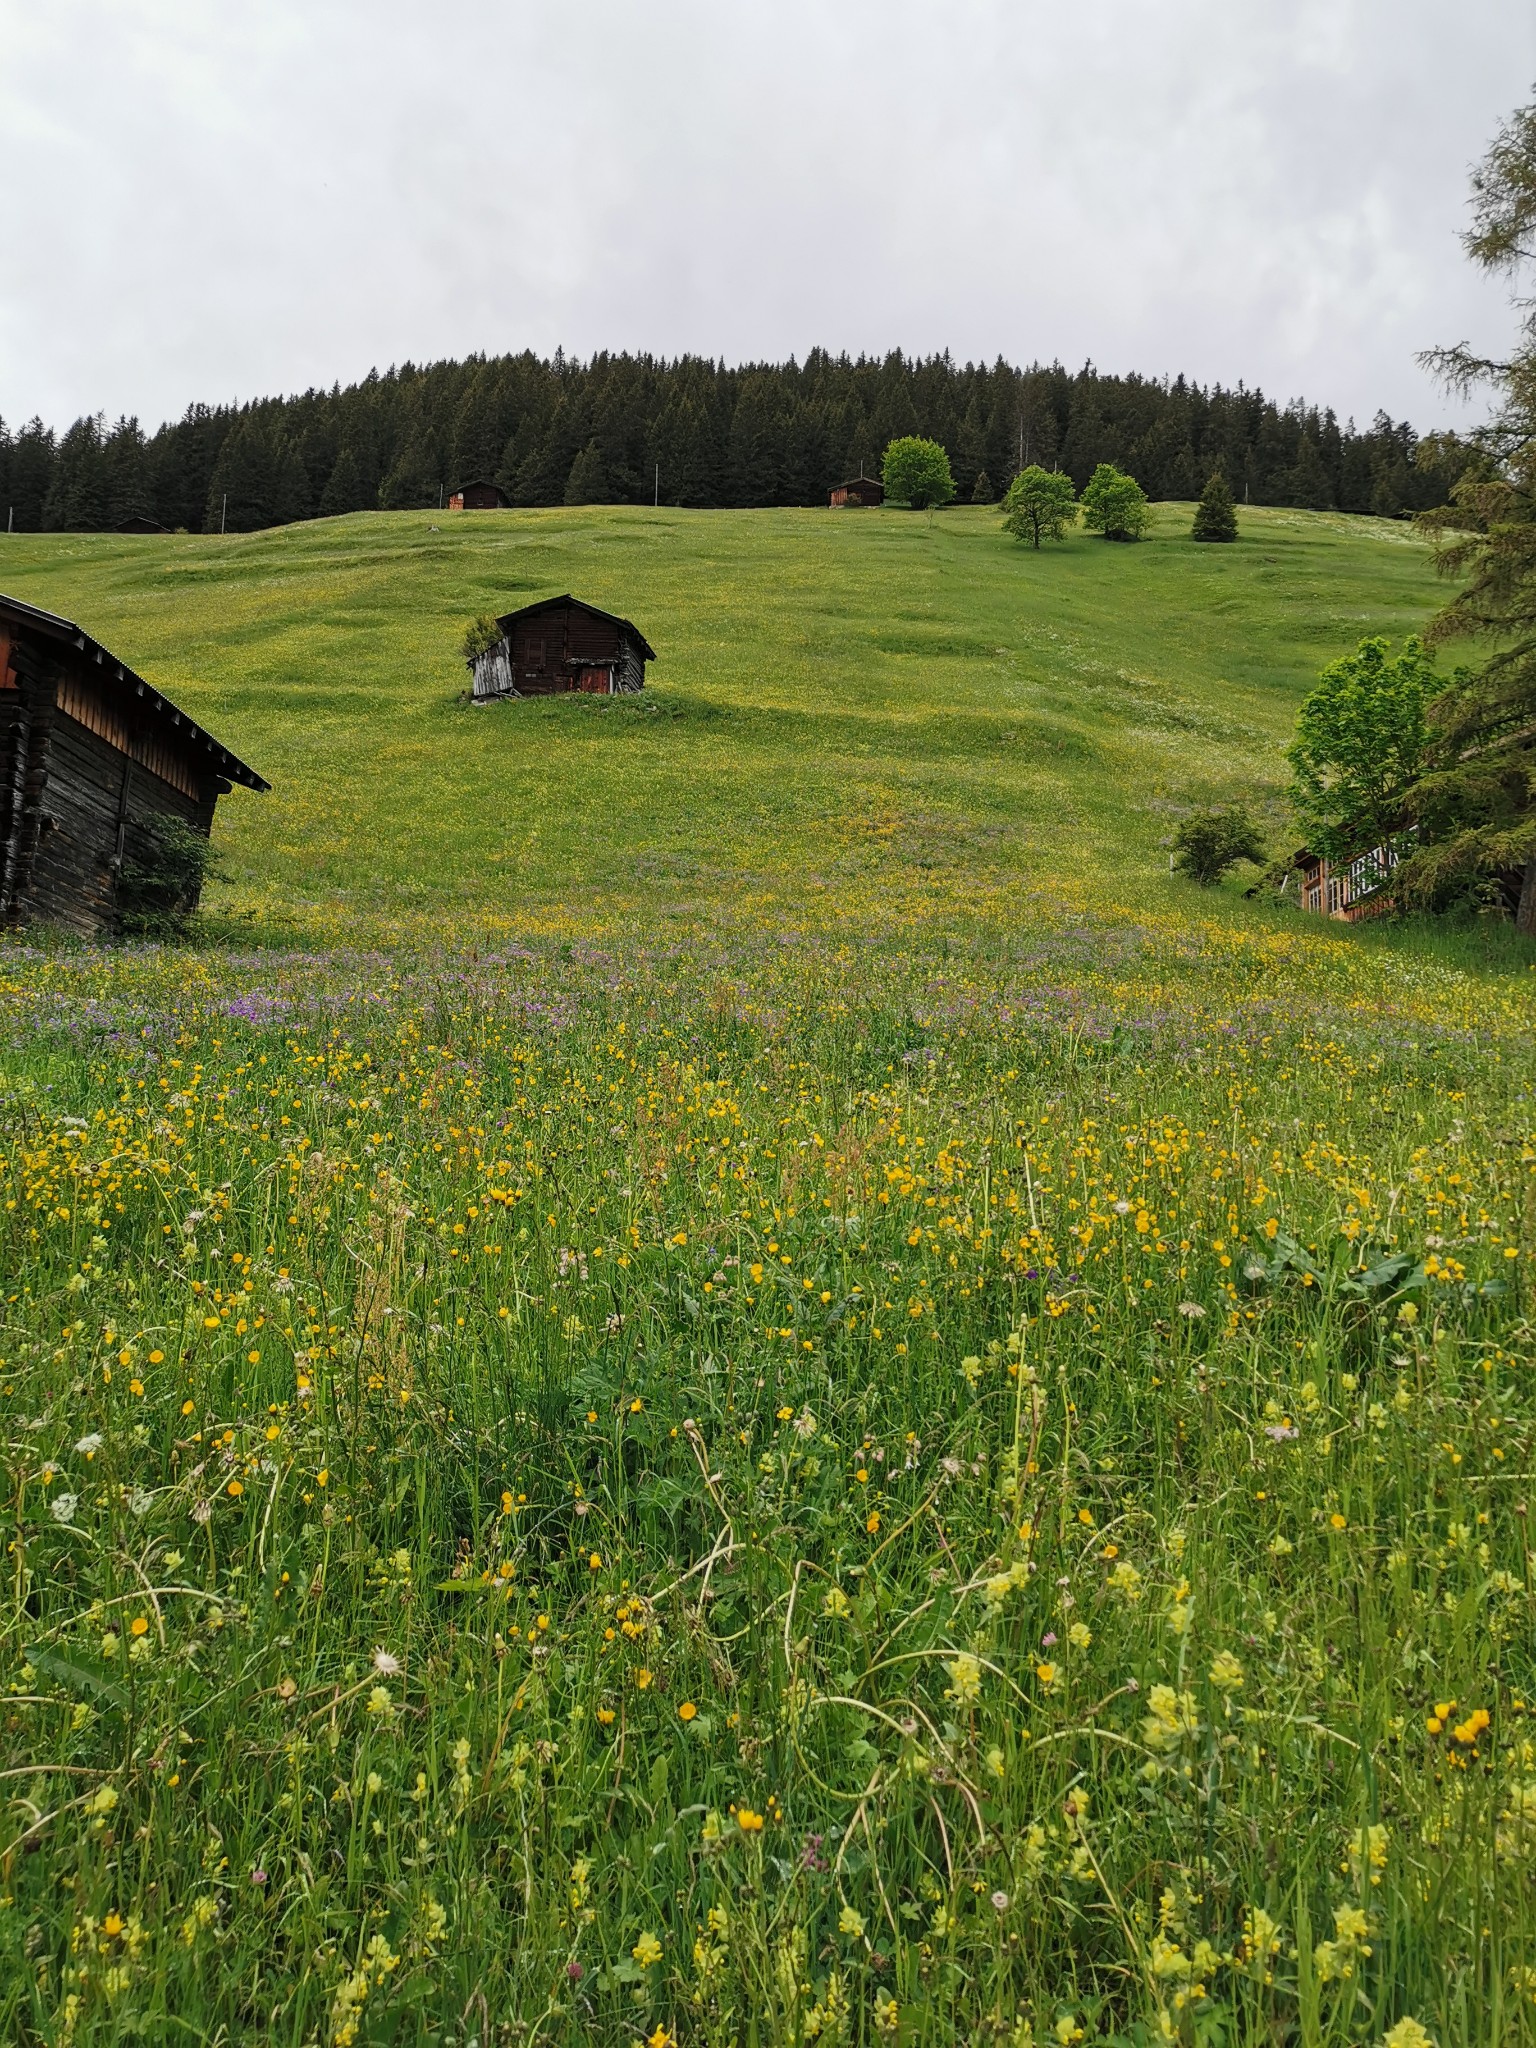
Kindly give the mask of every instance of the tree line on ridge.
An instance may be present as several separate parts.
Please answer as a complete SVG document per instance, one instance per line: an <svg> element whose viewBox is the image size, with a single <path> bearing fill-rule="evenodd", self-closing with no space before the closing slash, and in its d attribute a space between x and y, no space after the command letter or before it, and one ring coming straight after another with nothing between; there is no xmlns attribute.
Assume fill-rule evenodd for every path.
<svg viewBox="0 0 1536 2048"><path fill-rule="evenodd" d="M1153 499L1195 499L1219 466L1238 501L1404 517L1443 503L1457 472L1453 455L1381 412L1364 431L1300 400L1281 407L1258 390L1052 366L959 365L948 355L851 359L815 349L802 361L732 367L703 358L599 353L587 361L525 353L373 370L357 384L228 406L191 405L182 418L146 435L137 419L81 418L59 435L37 418L13 431L0 419L0 507L15 530L102 531L142 522L191 531L247 531L316 516L439 505L460 481L492 479L516 505L652 502L698 507L819 505L834 484L876 466L890 441L919 434L945 447L962 501L993 501L1029 465L1065 472L1080 491L1103 462L1132 472Z"/></svg>

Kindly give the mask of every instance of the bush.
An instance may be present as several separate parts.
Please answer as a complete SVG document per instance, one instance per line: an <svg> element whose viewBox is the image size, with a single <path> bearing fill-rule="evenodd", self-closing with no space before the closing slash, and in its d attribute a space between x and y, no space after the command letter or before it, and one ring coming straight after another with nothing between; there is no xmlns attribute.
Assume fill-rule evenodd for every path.
<svg viewBox="0 0 1536 2048"><path fill-rule="evenodd" d="M489 615L480 614L466 626L461 642L461 652L466 663L473 665L476 659L499 643L503 636L497 621Z"/></svg>
<svg viewBox="0 0 1536 2048"><path fill-rule="evenodd" d="M125 852L118 874L114 903L117 930L128 936L168 937L180 933L197 907L205 881L216 872L210 840L180 819L157 812L131 825L131 851Z"/></svg>
<svg viewBox="0 0 1536 2048"><path fill-rule="evenodd" d="M1084 525L1090 530L1100 532L1107 540L1127 542L1138 539L1150 521L1150 508L1145 494L1136 480L1111 464L1100 463L1082 494L1081 506Z"/></svg>
<svg viewBox="0 0 1536 2048"><path fill-rule="evenodd" d="M1039 548L1043 536L1060 541L1077 518L1077 500L1070 477L1060 472L1050 471L1032 464L1014 478L1004 498L1005 530Z"/></svg>
<svg viewBox="0 0 1536 2048"><path fill-rule="evenodd" d="M883 458L882 478L887 498L904 502L916 509L948 504L955 496L955 487L946 451L939 443L913 435L894 440L888 445Z"/></svg>
<svg viewBox="0 0 1536 2048"><path fill-rule="evenodd" d="M1186 874L1203 887L1211 887L1242 860L1262 865L1266 854L1256 826L1243 806L1233 805L1220 808L1195 810L1181 825L1173 840L1176 870Z"/></svg>
<svg viewBox="0 0 1536 2048"><path fill-rule="evenodd" d="M1196 509L1191 535L1196 542L1234 542L1239 536L1234 502L1223 471L1219 466L1211 473Z"/></svg>

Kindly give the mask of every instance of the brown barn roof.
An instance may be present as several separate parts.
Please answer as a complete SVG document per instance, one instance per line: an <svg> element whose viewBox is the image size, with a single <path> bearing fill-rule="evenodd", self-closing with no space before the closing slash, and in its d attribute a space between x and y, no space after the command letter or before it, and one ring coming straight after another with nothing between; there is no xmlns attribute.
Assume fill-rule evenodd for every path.
<svg viewBox="0 0 1536 2048"><path fill-rule="evenodd" d="M607 612L568 593L530 604L497 618L496 623L506 635L516 621L545 612L569 606L618 626L633 636L647 660L653 661L658 658L640 630L629 620Z"/></svg>
<svg viewBox="0 0 1536 2048"><path fill-rule="evenodd" d="M268 791L272 786L157 690L74 622L0 593L0 623L11 621L27 630L66 644L93 660L106 678L174 729L181 744L191 749L201 743L211 757L211 764L220 775L258 791Z"/></svg>

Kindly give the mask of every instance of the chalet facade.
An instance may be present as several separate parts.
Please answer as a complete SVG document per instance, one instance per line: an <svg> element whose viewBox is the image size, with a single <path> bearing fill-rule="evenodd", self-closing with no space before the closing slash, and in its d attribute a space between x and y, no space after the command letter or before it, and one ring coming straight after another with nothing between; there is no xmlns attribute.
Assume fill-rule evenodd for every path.
<svg viewBox="0 0 1536 2048"><path fill-rule="evenodd" d="M1308 912L1355 923L1381 914L1390 906L1384 887L1399 859L1392 847L1383 845L1368 850L1349 861L1336 863L1304 849L1295 856L1294 869L1299 879L1301 907Z"/></svg>
<svg viewBox="0 0 1536 2048"><path fill-rule="evenodd" d="M500 698L579 692L604 695L631 694L643 688L646 663L658 657L631 621L607 613L568 594L538 602L496 619L503 638L471 662L473 702L484 703Z"/></svg>
<svg viewBox="0 0 1536 2048"><path fill-rule="evenodd" d="M861 476L843 483L833 489L830 495L830 508L879 506L883 504L885 494L883 482Z"/></svg>
<svg viewBox="0 0 1536 2048"><path fill-rule="evenodd" d="M48 921L89 936L112 926L123 859L142 858L149 848L155 818L175 818L207 838L218 798L236 783L261 792L271 785L73 622L0 595L0 925Z"/></svg>
<svg viewBox="0 0 1536 2048"><path fill-rule="evenodd" d="M506 495L494 481L476 479L461 484L449 495L448 508L457 511L470 510L503 509L509 504Z"/></svg>

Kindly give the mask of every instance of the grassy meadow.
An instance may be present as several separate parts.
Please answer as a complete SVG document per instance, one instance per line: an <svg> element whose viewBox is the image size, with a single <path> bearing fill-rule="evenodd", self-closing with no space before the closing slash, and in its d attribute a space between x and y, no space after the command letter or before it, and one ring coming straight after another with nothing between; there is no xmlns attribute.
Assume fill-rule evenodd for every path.
<svg viewBox="0 0 1536 2048"><path fill-rule="evenodd" d="M1164 507L1146 544L1019 549L988 514L571 512L366 516L239 538L12 537L0 588L78 618L273 780L220 805L221 882L191 943L86 947L33 931L0 940L0 1509L0 2040L213 2043L747 2044L1500 2044L1536 2040L1531 1304L1536 1208L1532 954L1499 928L1343 927L1168 876L1166 838L1188 804L1239 794L1286 845L1281 749L1315 669L1367 633L1421 627L1440 594L1421 544L1383 522L1253 510L1237 548L1192 547L1186 508ZM660 654L643 698L465 707L455 645L466 617L568 589L636 619Z"/></svg>

